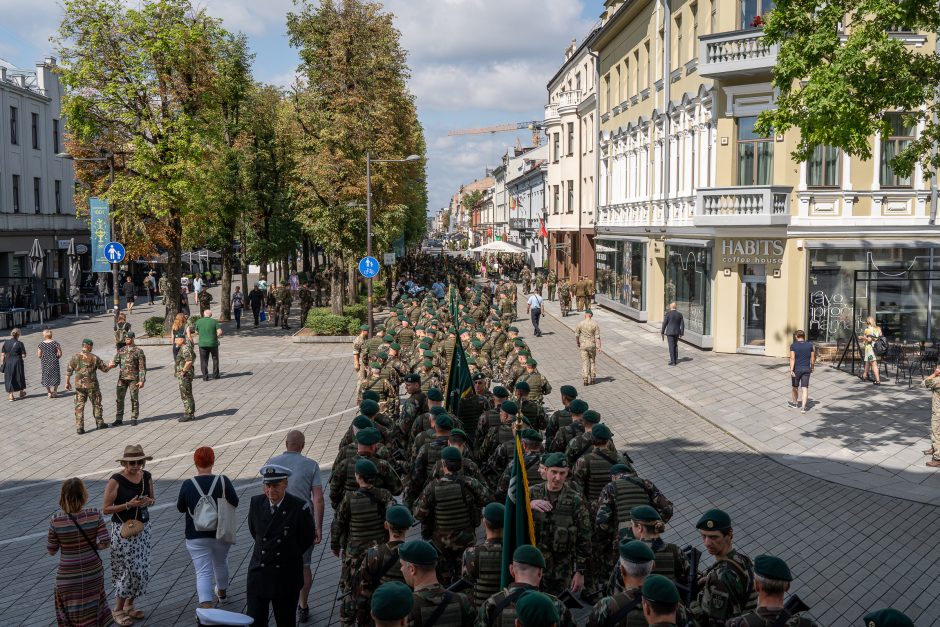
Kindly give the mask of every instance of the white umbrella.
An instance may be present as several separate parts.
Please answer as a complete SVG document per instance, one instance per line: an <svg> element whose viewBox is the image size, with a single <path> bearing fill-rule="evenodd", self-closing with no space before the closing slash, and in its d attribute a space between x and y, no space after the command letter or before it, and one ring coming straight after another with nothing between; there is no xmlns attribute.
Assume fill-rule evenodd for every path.
<svg viewBox="0 0 940 627"><path fill-rule="evenodd" d="M468 252L501 252L521 254L527 253L526 249L501 240L499 241L494 241L472 249Z"/></svg>

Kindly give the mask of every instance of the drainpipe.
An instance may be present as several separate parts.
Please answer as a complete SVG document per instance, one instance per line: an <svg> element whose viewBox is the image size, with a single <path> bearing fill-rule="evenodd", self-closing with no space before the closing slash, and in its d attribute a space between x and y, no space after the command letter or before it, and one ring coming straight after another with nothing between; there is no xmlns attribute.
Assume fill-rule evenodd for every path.
<svg viewBox="0 0 940 627"><path fill-rule="evenodd" d="M600 150L599 141L601 134L599 128L601 124L600 103L600 65L599 54L589 49L587 54L594 59L595 71L595 80L594 84L595 96L595 126L593 131L594 137L594 151L595 157L594 172L595 176L594 195L594 213L595 246L596 246L597 222L599 215L600 164ZM578 237L580 241L581 222L582 216L579 211L578 222ZM595 260L595 276L596 279L596 262ZM579 256L581 253L581 248L579 245ZM594 258L596 260L596 254Z"/></svg>
<svg viewBox="0 0 940 627"><path fill-rule="evenodd" d="M664 123L663 176L663 191L664 221L667 225L669 221L669 210L668 203L670 183L671 157L670 141L671 135L671 116L668 109L671 98L671 78L670 74L671 60L671 11L670 0L662 0L664 33L663 38L664 47L663 60L663 109L665 117Z"/></svg>

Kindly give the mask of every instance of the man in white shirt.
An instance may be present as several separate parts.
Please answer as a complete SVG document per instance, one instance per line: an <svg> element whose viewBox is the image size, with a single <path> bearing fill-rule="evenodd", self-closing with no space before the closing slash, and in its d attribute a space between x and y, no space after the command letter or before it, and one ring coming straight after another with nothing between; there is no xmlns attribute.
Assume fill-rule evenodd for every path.
<svg viewBox="0 0 940 627"><path fill-rule="evenodd" d="M535 336L539 338L542 334L539 327L539 321L541 314L543 302L543 298L533 289L527 301L527 313L530 313Z"/></svg>

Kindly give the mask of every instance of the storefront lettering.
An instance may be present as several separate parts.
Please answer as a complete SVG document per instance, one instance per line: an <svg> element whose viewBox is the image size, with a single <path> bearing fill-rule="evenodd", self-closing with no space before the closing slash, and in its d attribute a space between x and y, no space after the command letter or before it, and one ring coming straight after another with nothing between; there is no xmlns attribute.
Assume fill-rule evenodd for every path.
<svg viewBox="0 0 940 627"><path fill-rule="evenodd" d="M823 291L815 291L810 294L809 321L810 330L818 329L819 333L827 340L835 339L850 328L852 323L851 319L852 309L845 301L844 295L838 294L828 294Z"/></svg>
<svg viewBox="0 0 940 627"><path fill-rule="evenodd" d="M749 264L777 264L781 262L781 258L784 253L784 242L780 240L758 239L722 239L721 250L722 254L721 262L727 264L736 264L740 263Z"/></svg>

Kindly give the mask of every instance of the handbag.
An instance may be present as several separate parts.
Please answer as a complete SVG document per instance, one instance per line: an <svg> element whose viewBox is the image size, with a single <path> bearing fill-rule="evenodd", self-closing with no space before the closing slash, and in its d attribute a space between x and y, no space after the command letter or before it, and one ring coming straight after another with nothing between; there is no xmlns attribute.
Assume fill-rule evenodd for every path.
<svg viewBox="0 0 940 627"><path fill-rule="evenodd" d="M260 320L261 322L265 322L267 319L267 314L265 310L262 310L260 313Z"/></svg>
<svg viewBox="0 0 940 627"><path fill-rule="evenodd" d="M235 544L236 540L236 509L225 497L225 490L226 478L223 474L222 479L222 496L217 501L217 509L218 521L216 529L216 539L226 544Z"/></svg>
<svg viewBox="0 0 940 627"><path fill-rule="evenodd" d="M138 519L137 517L140 513L140 508L136 508L135 516L132 520L123 521L119 515L118 518L122 523L120 530L120 536L125 539L131 538L141 533L144 529L144 522ZM140 496L142 497L146 488L146 480L141 483L143 483Z"/></svg>

